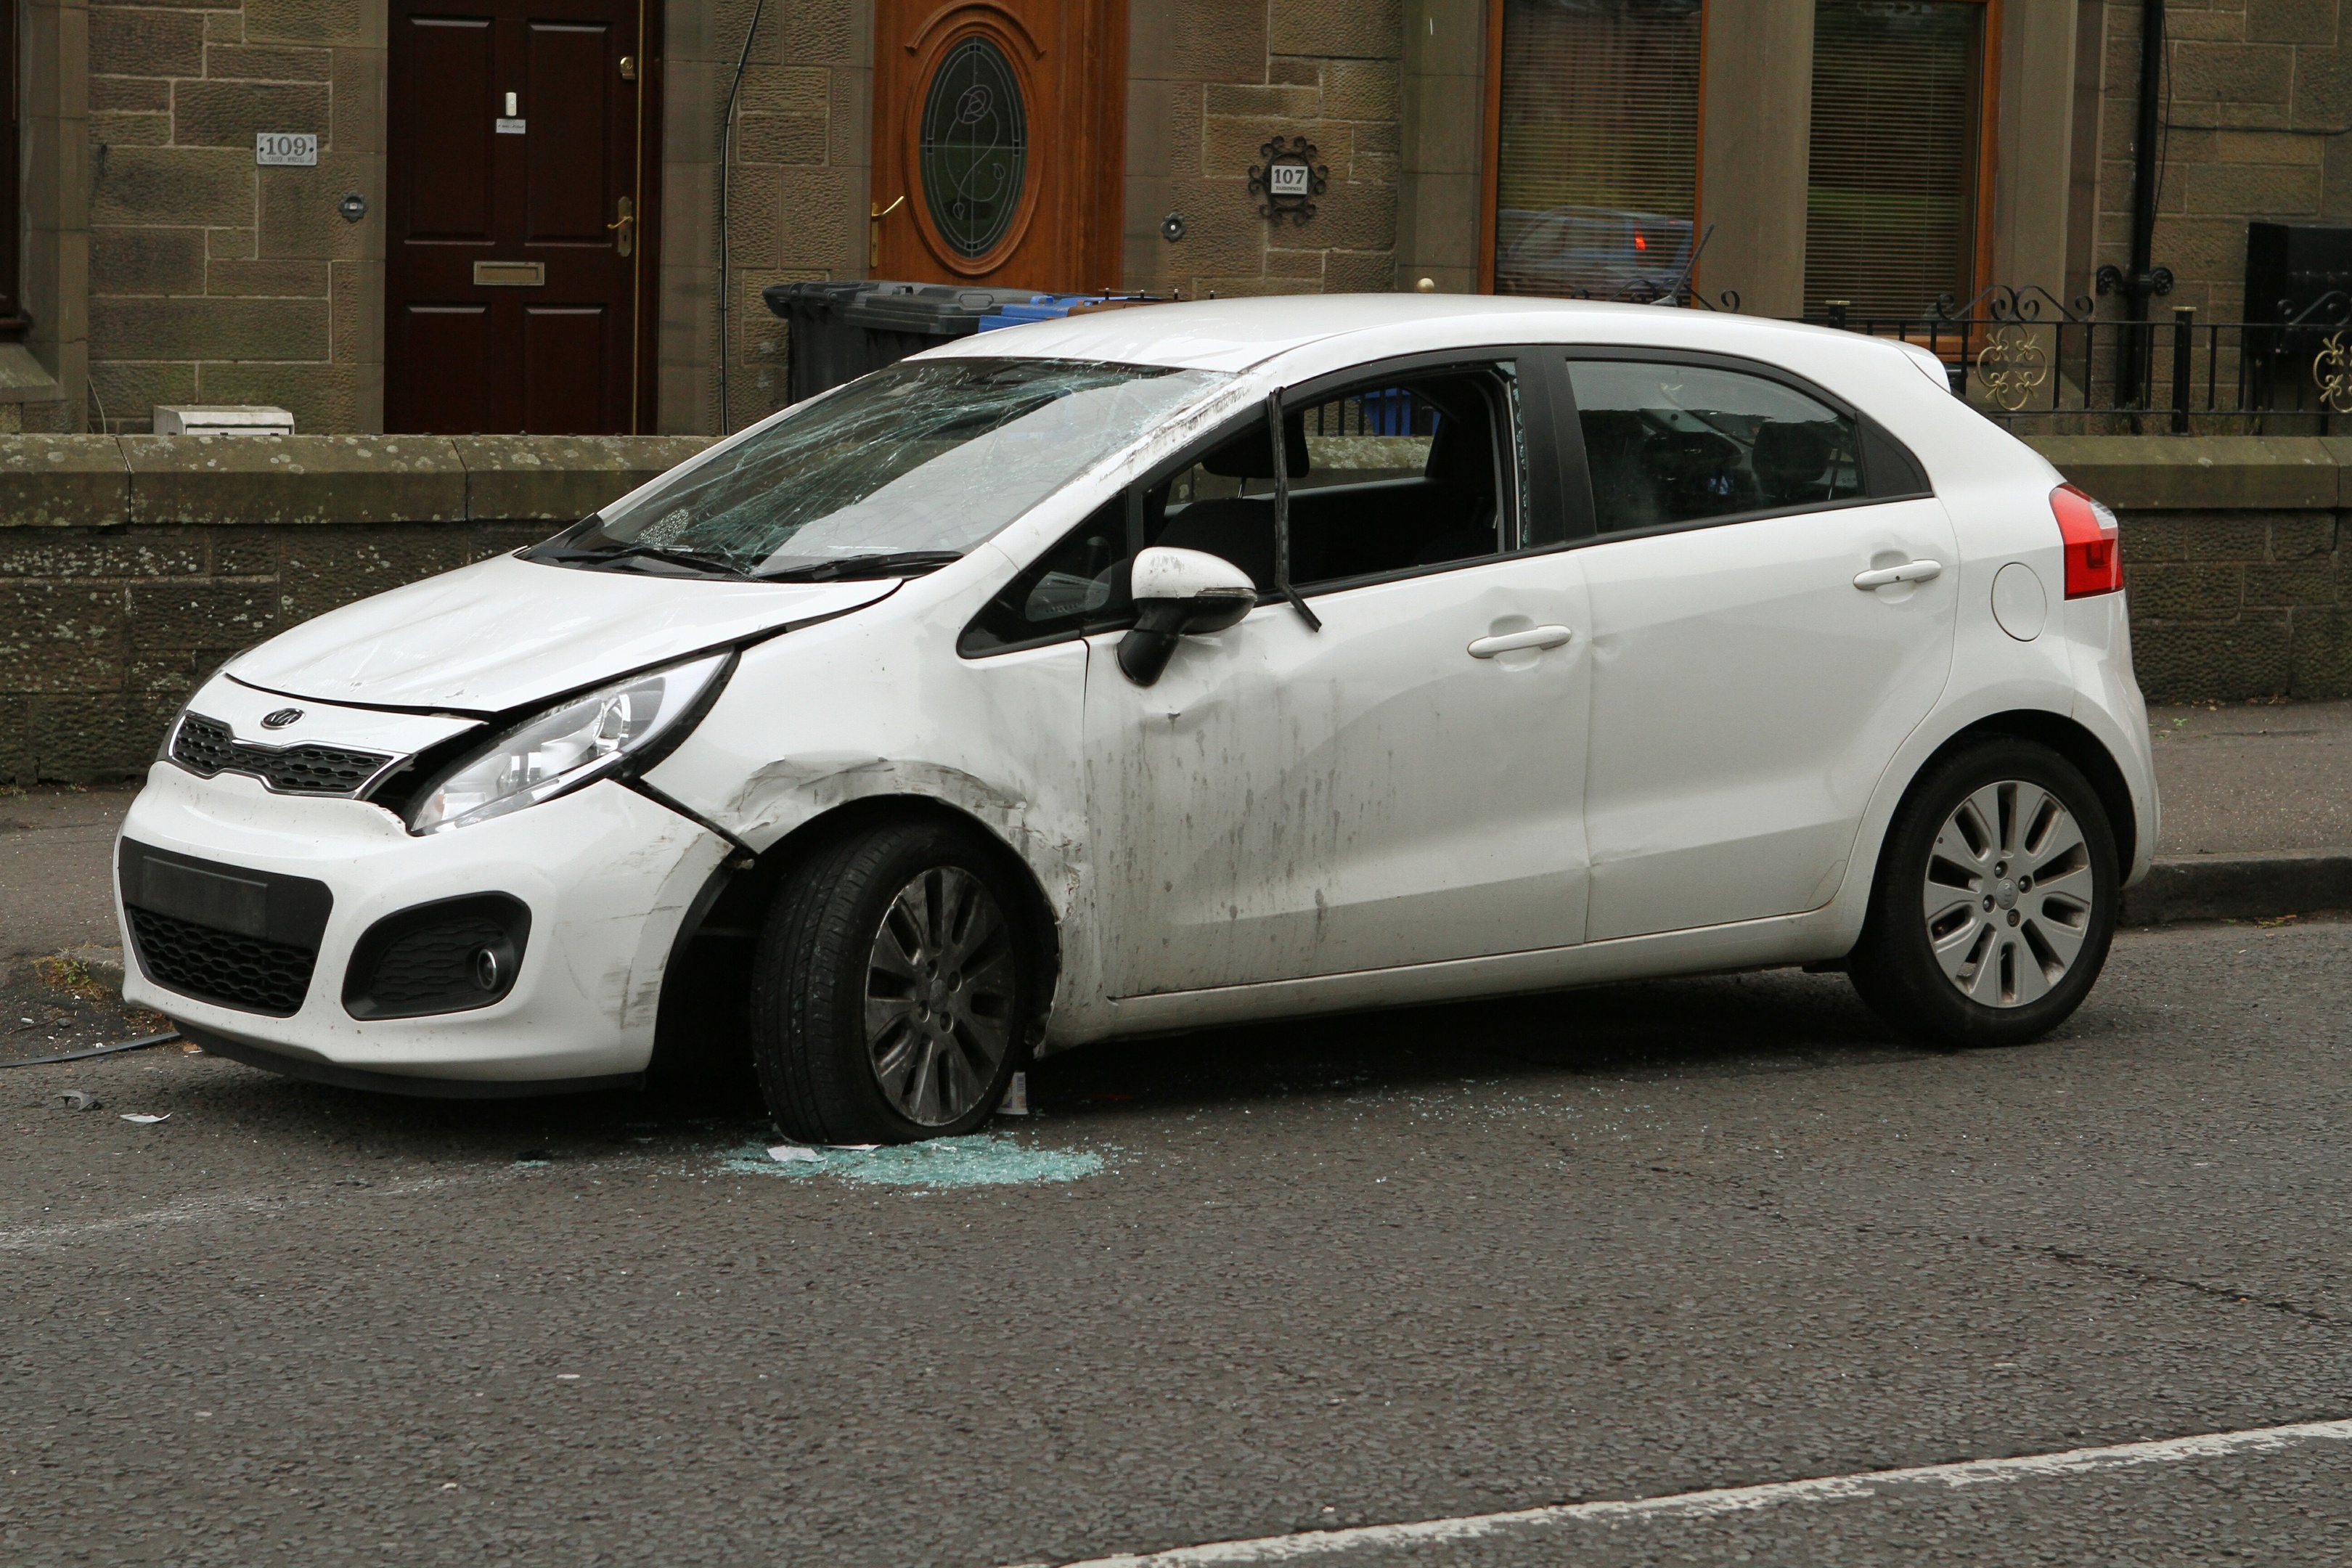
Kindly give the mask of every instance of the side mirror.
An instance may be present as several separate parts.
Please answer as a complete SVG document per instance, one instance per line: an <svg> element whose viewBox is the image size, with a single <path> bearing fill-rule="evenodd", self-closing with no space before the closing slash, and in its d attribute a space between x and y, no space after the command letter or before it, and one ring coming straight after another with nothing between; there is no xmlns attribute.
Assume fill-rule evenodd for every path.
<svg viewBox="0 0 2352 1568"><path fill-rule="evenodd" d="M1241 621L1258 602L1257 591L1248 574L1223 558L1204 552L1154 546L1138 554L1131 572L1131 590L1138 614L1137 625L1120 642L1117 655L1122 671L1138 685L1150 687L1160 677L1182 636L1219 632Z"/></svg>

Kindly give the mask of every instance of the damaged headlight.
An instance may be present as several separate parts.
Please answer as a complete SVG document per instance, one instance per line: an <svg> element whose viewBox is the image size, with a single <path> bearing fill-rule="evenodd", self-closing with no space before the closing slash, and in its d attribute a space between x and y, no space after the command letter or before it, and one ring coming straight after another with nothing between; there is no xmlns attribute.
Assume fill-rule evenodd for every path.
<svg viewBox="0 0 2352 1568"><path fill-rule="evenodd" d="M511 729L459 762L420 795L410 822L411 832L423 835L481 822L534 805L657 754L662 742L683 738L683 720L700 711L734 656L723 653L635 677L561 704Z"/></svg>

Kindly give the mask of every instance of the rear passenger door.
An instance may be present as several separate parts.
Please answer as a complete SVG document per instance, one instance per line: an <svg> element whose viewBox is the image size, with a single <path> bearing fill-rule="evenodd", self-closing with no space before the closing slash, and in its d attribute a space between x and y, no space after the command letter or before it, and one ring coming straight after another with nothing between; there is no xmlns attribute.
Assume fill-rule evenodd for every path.
<svg viewBox="0 0 2352 1568"><path fill-rule="evenodd" d="M1273 446L1264 421L1254 419L1145 486L1135 509L1141 541L1218 553L1251 573L1264 595L1258 609L1223 634L1187 638L1156 684L1141 688L1119 673L1114 634L1090 639L1085 744L1107 994L1120 996L1286 980L1573 944L1582 938L1586 872L1582 837L1587 615L1577 555L1567 548L1548 440L1529 450L1528 420L1548 417L1543 385L1524 385L1513 359L1376 369L1300 392L1288 409L1292 582L1307 614L1276 594Z"/></svg>
<svg viewBox="0 0 2352 1568"><path fill-rule="evenodd" d="M1959 563L1953 528L1915 459L1882 430L1820 389L1750 361L1579 350L1567 366L1573 405L1562 447L1589 475L1595 533L1583 555L1592 613L1593 692L1585 816L1592 862L1589 938L1599 940L1793 913L1823 905L1841 885L1865 805L1900 742L1928 712L1948 678ZM1871 574L1897 567L1915 579L1873 586Z"/></svg>

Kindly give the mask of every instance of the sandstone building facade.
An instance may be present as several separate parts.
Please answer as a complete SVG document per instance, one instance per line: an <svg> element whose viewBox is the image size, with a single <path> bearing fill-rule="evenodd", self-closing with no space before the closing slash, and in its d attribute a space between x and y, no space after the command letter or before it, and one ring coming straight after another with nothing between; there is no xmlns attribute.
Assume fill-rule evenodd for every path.
<svg viewBox="0 0 2352 1568"><path fill-rule="evenodd" d="M713 433L778 406L790 345L759 293L774 281L880 276L1052 289L1197 294L1428 288L1609 293L1687 281L1717 303L1794 317L1842 297L1907 310L2002 283L2072 300L2130 256L2147 18L2163 20L2152 257L2210 321L2242 311L2247 221L2352 222L2352 43L2331 0L9 0L7 169L0 192L0 428L146 433L158 405L272 403L306 432Z"/></svg>

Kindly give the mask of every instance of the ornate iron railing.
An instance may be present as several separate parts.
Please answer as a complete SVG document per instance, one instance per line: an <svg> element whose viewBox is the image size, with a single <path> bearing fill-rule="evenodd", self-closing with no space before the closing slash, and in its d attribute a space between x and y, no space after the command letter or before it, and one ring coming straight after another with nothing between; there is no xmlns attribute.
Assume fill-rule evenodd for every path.
<svg viewBox="0 0 2352 1568"><path fill-rule="evenodd" d="M2038 287L1994 286L1964 303L1947 294L1914 316L1858 311L1839 300L1800 321L1872 335L1901 338L1928 351L1945 364L1954 390L1998 422L2055 433L2226 432L2284 434L2332 434L2334 420L2352 414L2352 294L2333 291L2302 305L2282 300L2272 321L2207 321L2190 306L2173 307L2168 318L2139 321L2097 315L2093 298L2063 302ZM1671 290L1649 289L1615 297L1616 301L1737 312L1741 300L1731 290L1710 298L1684 284Z"/></svg>
<svg viewBox="0 0 2352 1568"><path fill-rule="evenodd" d="M1858 313L1836 300L1809 321L1871 335L1898 337L1926 348L1946 364L1955 390L2000 422L2047 429L2071 426L2088 433L2159 430L2329 434L2334 418L2352 413L2352 295L2333 291L2298 309L2284 301L2272 321L2200 321L2194 307L2174 307L2168 320L2101 319L2088 297L2065 304L2040 289L2001 286L1961 304L1947 296L1916 318Z"/></svg>

